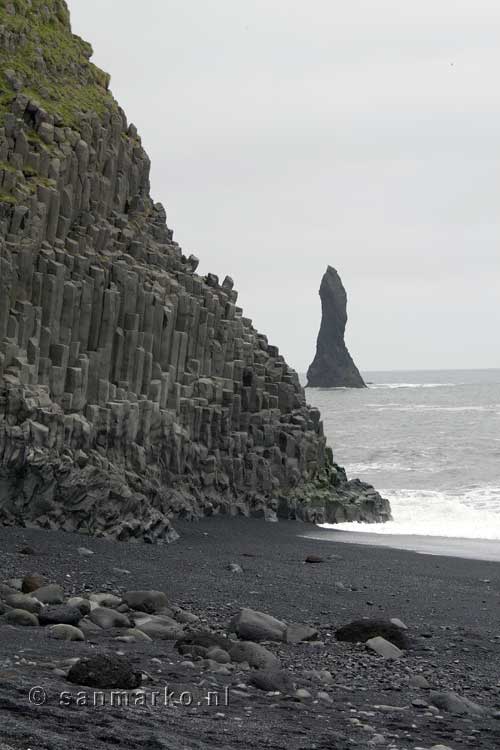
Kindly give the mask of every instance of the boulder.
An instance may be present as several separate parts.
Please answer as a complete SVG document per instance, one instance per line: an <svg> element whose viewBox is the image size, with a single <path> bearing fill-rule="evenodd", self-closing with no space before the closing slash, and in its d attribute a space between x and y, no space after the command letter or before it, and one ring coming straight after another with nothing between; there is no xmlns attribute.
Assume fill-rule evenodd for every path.
<svg viewBox="0 0 500 750"><path fill-rule="evenodd" d="M57 640L78 641L85 641L85 634L78 628L68 624L57 624L49 627L48 630L49 637Z"/></svg>
<svg viewBox="0 0 500 750"><path fill-rule="evenodd" d="M133 690L141 685L142 678L141 673L135 670L130 660L122 656L107 654L98 654L94 656L80 659L71 668L67 676L68 681L74 684L102 689L114 689Z"/></svg>
<svg viewBox="0 0 500 750"><path fill-rule="evenodd" d="M410 644L408 637L403 630L387 620L367 619L353 621L338 629L335 634L337 640L354 643L365 643L370 639L378 637L384 638L401 649L405 649L409 648Z"/></svg>
<svg viewBox="0 0 500 750"><path fill-rule="evenodd" d="M164 592L152 590L140 590L136 591L128 591L123 595L123 599L130 608L131 609L149 613L156 613L163 608L168 607L168 600L166 595Z"/></svg>
<svg viewBox="0 0 500 750"><path fill-rule="evenodd" d="M230 623L229 630L236 633L240 639L257 642L266 640L275 641L281 641L284 639L287 627L285 623L277 619L270 615L248 608L243 608L238 614L233 617Z"/></svg>
<svg viewBox="0 0 500 750"><path fill-rule="evenodd" d="M73 597L67 600L68 606L78 608L83 616L85 616L89 614L91 610L91 606L89 600L82 597Z"/></svg>
<svg viewBox="0 0 500 750"><path fill-rule="evenodd" d="M249 678L248 682L259 689L269 692L278 691L282 693L292 693L295 689L294 682L291 673L285 670L274 669L268 670L259 670L253 673Z"/></svg>
<svg viewBox="0 0 500 750"><path fill-rule="evenodd" d="M122 599L115 595L106 592L102 593L91 594L89 597L89 601L95 603L100 607L115 608L119 607L122 603Z"/></svg>
<svg viewBox="0 0 500 750"><path fill-rule="evenodd" d="M377 636L366 641L366 647L386 659L398 659L404 652L392 643L388 641L383 637Z"/></svg>
<svg viewBox="0 0 500 750"><path fill-rule="evenodd" d="M318 631L314 628L307 625L295 623L292 623L287 626L285 633L285 641L288 643L299 643L299 642L315 640L318 635Z"/></svg>
<svg viewBox="0 0 500 750"><path fill-rule="evenodd" d="M431 691L430 696L430 702L440 710L456 715L462 715L483 716L493 713L491 709L480 705L467 698L450 691Z"/></svg>
<svg viewBox="0 0 500 750"><path fill-rule="evenodd" d="M0 617L0 622L6 624L21 626L38 626L39 622L36 615L25 610L19 609L11 609Z"/></svg>
<svg viewBox="0 0 500 750"><path fill-rule="evenodd" d="M249 665L257 669L279 669L280 662L277 656L263 646L257 643L247 641L245 642L236 642L232 645L228 646L228 652L233 662L241 663L242 662L248 662Z"/></svg>
<svg viewBox="0 0 500 750"><path fill-rule="evenodd" d="M79 623L83 616L81 612L78 608L67 605L50 605L43 608L39 615L39 620L41 625L54 625L59 624L75 626Z"/></svg>
<svg viewBox="0 0 500 750"><path fill-rule="evenodd" d="M90 612L89 619L96 625L103 629L120 628L129 628L131 624L129 618L125 615L114 610L104 607L97 607Z"/></svg>
<svg viewBox="0 0 500 750"><path fill-rule="evenodd" d="M27 594L20 593L17 593L6 596L4 600L7 605L12 608L24 610L38 615L38 613L42 610L43 606L41 602Z"/></svg>
<svg viewBox="0 0 500 750"><path fill-rule="evenodd" d="M48 605L62 604L64 601L64 593L62 587L56 584L47 584L49 585L44 585L36 589L33 595L41 602Z"/></svg>
<svg viewBox="0 0 500 750"><path fill-rule="evenodd" d="M135 623L135 628L144 633L154 640L173 640L177 641L182 635L183 631L183 626L175 621L168 622L168 618L163 618L158 616L146 619L136 620Z"/></svg>
<svg viewBox="0 0 500 750"><path fill-rule="evenodd" d="M207 658L220 664L226 664L231 662L231 657L228 652L216 646L215 646L208 649L206 654Z"/></svg>

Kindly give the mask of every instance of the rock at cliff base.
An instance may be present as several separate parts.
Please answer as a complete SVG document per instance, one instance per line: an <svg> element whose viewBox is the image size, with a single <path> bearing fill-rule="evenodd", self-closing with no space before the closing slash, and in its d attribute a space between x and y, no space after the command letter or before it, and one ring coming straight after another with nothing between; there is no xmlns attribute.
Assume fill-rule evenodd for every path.
<svg viewBox="0 0 500 750"><path fill-rule="evenodd" d="M307 373L307 386L312 387L339 387L362 388L365 384L346 346L344 338L347 321L347 295L339 275L334 268L329 265L321 283L319 292L321 300L322 312L322 317L320 329L317 340L317 348L316 355Z"/></svg>

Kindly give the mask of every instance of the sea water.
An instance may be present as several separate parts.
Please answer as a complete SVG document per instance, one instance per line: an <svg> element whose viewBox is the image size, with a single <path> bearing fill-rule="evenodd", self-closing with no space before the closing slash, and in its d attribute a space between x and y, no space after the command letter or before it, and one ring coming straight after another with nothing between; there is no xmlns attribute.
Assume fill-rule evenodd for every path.
<svg viewBox="0 0 500 750"><path fill-rule="evenodd" d="M332 529L382 535L406 535L477 540L498 540L497 550L500 557L500 370L455 371L363 372L368 389L310 389L306 391L308 402L321 410L326 435L333 449L335 461L345 467L350 478L358 477L374 485L391 503L393 520L385 524L338 524ZM419 545L403 544L417 549Z"/></svg>

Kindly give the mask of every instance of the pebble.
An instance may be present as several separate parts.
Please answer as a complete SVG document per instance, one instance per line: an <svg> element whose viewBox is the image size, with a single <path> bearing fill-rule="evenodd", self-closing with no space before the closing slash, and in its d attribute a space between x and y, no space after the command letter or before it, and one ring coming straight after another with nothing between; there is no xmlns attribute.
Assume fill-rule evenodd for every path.
<svg viewBox="0 0 500 750"><path fill-rule="evenodd" d="M87 548L83 547L79 547L78 549L78 553L82 556L90 556L94 555L94 552L91 550Z"/></svg>

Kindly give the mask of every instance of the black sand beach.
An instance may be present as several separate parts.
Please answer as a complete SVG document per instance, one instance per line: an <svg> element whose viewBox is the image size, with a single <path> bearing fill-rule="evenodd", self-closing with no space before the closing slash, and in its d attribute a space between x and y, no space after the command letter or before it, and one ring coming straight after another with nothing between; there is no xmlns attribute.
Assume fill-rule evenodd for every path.
<svg viewBox="0 0 500 750"><path fill-rule="evenodd" d="M499 563L426 555L392 549L327 541L329 532L292 522L275 524L255 520L214 518L194 524L177 524L181 539L168 546L123 544L56 532L8 528L0 529L0 559L3 581L37 572L64 586L66 595L107 591L119 594L131 589L157 589L165 591L169 600L202 617L200 625L220 632L240 607L248 606L291 622L307 623L319 629L318 642L296 644L270 643L265 646L279 656L283 668L291 672L296 686L309 692L301 698L284 694L269 694L247 684L249 672L235 667L218 672L179 655L172 640L130 644L113 640L116 631L103 631L81 643L51 640L43 628L0 626L0 739L15 750L104 749L113 745L122 748L334 748L338 750L375 747L408 750L438 746L492 750L500 745L500 722L489 713L457 715L432 706L431 691L453 691L488 709L498 709L500 700L500 627L498 621L500 570ZM59 693L69 690L74 697L79 689L65 680L68 659L103 652L124 652L147 676L143 689L219 690L220 705L99 707L59 704ZM361 617L400 618L407 626L412 645L399 660L385 661L362 645L338 642L333 635L337 628ZM45 689L48 701L42 706L29 705L28 692L35 685ZM333 678L330 685L319 685L310 670L330 670ZM323 563L304 563L308 554L322 557ZM417 687L415 677L425 677L429 686ZM35 554L19 554L22 545L29 545ZM95 554L83 556L77 549L83 545ZM233 562L244 570L236 574L227 568ZM313 531L315 539L303 537Z"/></svg>

